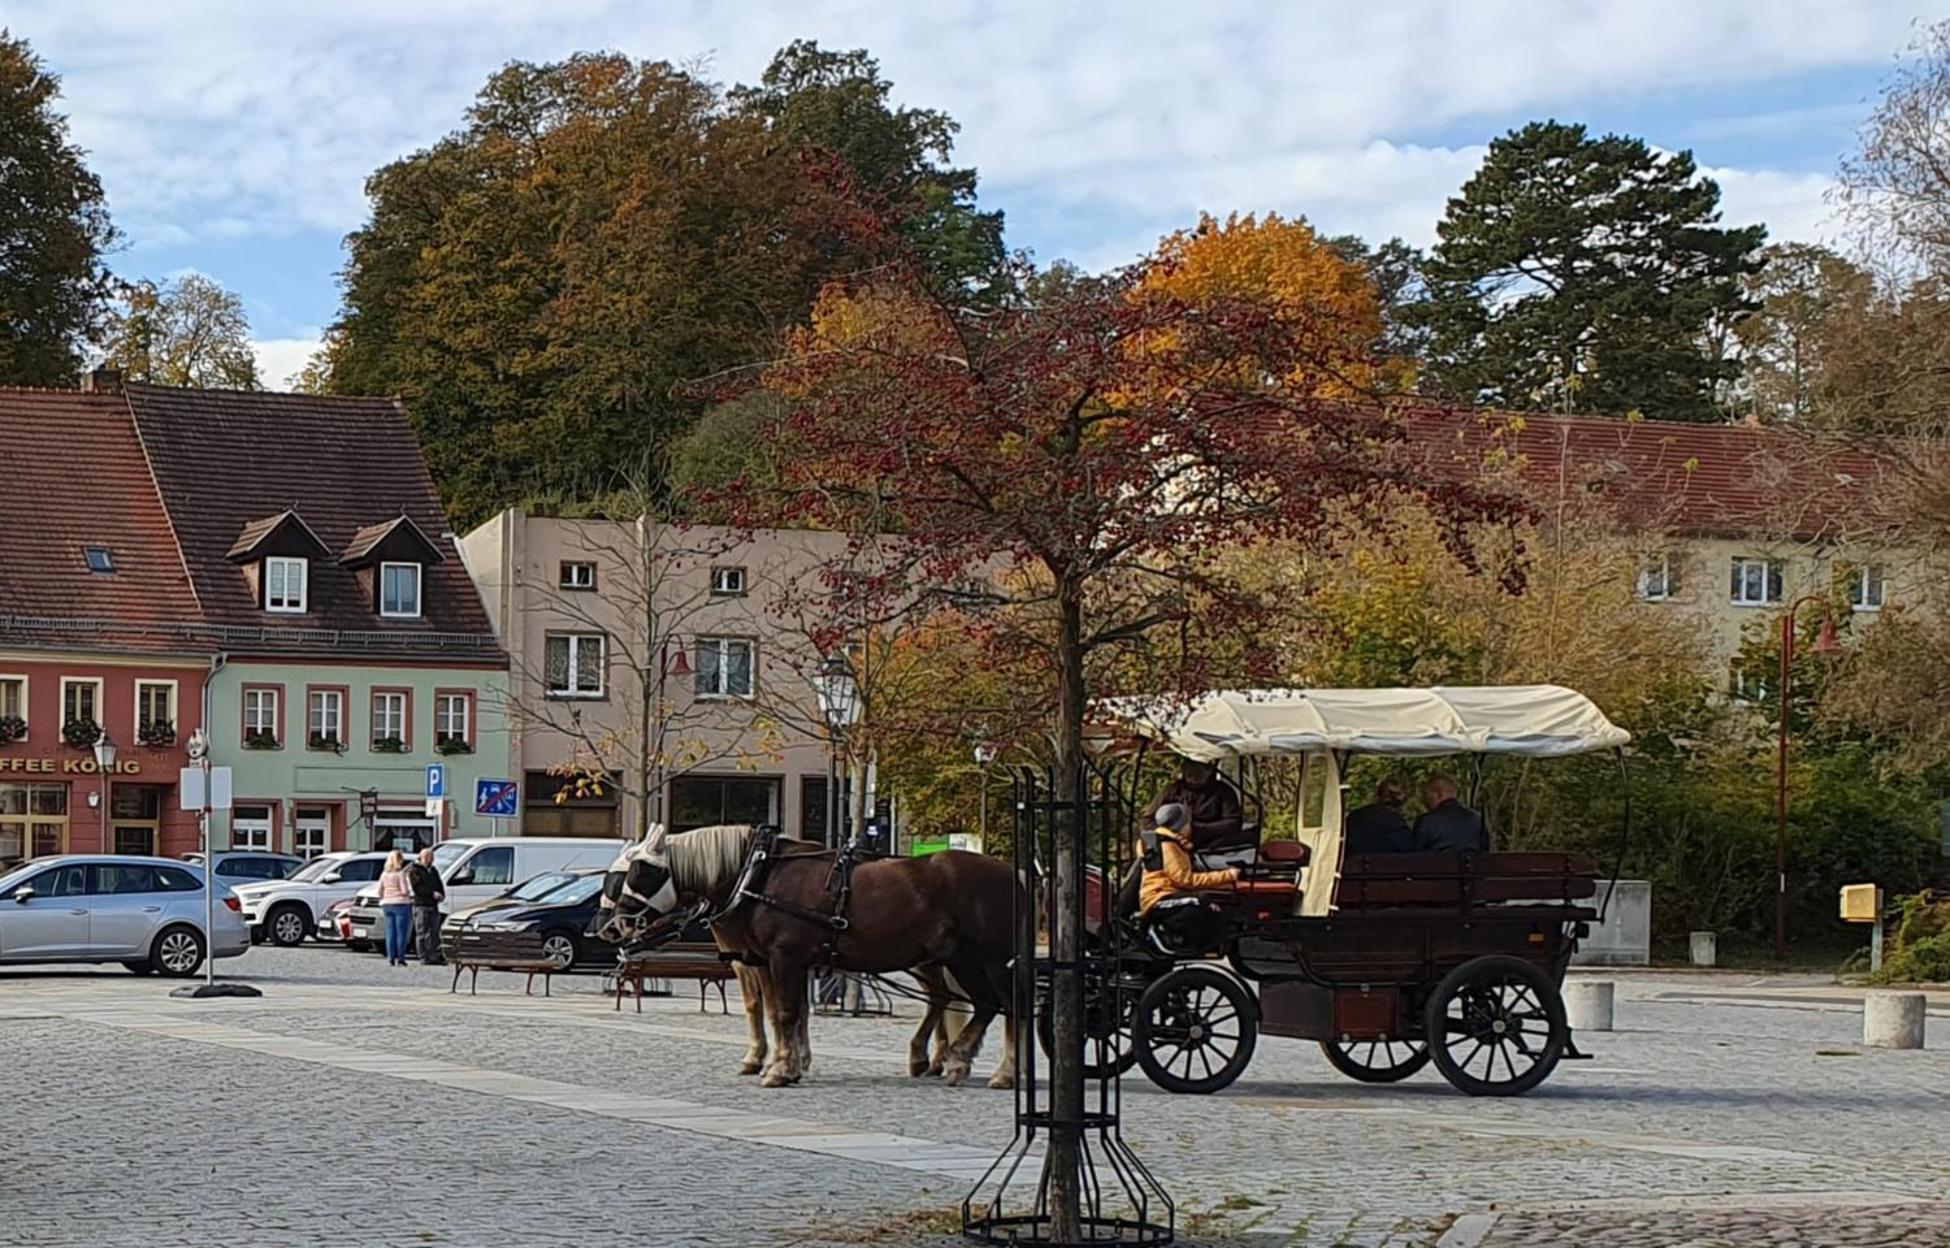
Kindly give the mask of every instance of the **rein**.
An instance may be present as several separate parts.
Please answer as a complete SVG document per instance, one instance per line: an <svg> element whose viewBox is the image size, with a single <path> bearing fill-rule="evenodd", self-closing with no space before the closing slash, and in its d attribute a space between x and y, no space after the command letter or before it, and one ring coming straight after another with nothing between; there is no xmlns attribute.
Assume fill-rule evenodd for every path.
<svg viewBox="0 0 1950 1248"><path fill-rule="evenodd" d="M855 861L851 845L841 848L835 855L828 883L828 894L834 901L831 911L818 910L763 892L770 867L776 858L777 827L762 825L755 831L745 864L724 906L707 920L715 923L727 918L747 901L775 910L795 919L823 927L826 933L822 959L829 966L837 965L836 947L839 936L851 927L846 913L850 908L852 873Z"/></svg>

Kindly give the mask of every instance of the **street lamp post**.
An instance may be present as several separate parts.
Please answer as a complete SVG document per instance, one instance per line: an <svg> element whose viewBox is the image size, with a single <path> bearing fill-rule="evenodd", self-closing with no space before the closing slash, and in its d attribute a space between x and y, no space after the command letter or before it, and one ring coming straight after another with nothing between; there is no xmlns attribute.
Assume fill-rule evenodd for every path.
<svg viewBox="0 0 1950 1248"><path fill-rule="evenodd" d="M1795 657L1797 612L1805 603L1825 601L1825 595L1809 594L1797 599L1789 605L1781 620L1779 690L1778 697L1779 731L1777 765L1777 791L1776 886L1773 955L1776 962L1786 959L1786 853L1788 826L1788 768L1790 741L1789 713L1792 667ZM1824 656L1839 653L1841 649L1832 615L1824 617L1811 653Z"/></svg>
<svg viewBox="0 0 1950 1248"><path fill-rule="evenodd" d="M116 761L118 747L104 727L93 746L93 750L101 782L101 825L102 853L114 853L109 838L111 793L111 775Z"/></svg>
<svg viewBox="0 0 1950 1248"><path fill-rule="evenodd" d="M825 659L815 678L814 686L820 712L828 731L829 773L828 798L828 843L837 848L842 840L839 814L838 763L844 748L846 730L858 721L860 710L858 683L843 655L836 653Z"/></svg>
<svg viewBox="0 0 1950 1248"><path fill-rule="evenodd" d="M978 834L980 838L980 847L985 853L987 848L987 824L988 820L987 781L989 770L997 755L995 745L984 739L977 742L973 748L974 760L980 769L979 814Z"/></svg>

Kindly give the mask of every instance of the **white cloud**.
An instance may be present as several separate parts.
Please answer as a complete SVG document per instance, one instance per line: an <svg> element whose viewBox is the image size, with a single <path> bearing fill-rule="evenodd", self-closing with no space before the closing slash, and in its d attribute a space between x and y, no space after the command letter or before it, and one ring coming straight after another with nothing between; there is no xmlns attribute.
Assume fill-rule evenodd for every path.
<svg viewBox="0 0 1950 1248"><path fill-rule="evenodd" d="M319 336L255 340L251 344L257 363L260 381L265 388L275 390L288 390L320 344Z"/></svg>

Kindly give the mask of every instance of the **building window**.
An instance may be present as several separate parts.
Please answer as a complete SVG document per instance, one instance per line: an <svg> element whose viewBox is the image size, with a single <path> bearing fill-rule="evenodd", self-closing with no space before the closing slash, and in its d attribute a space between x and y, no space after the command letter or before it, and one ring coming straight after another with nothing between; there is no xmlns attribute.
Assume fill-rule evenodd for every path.
<svg viewBox="0 0 1950 1248"><path fill-rule="evenodd" d="M165 748L176 743L176 683L160 681L136 681L135 686L136 720L135 729L136 741L153 748Z"/></svg>
<svg viewBox="0 0 1950 1248"><path fill-rule="evenodd" d="M80 723L95 725L98 730L101 725L102 686L100 680L90 679L63 678L62 683L63 726Z"/></svg>
<svg viewBox="0 0 1950 1248"><path fill-rule="evenodd" d="M697 643L696 660L696 695L700 697L751 697L753 692L754 643L749 640L724 638L700 638Z"/></svg>
<svg viewBox="0 0 1950 1248"><path fill-rule="evenodd" d="M307 609L308 561L303 557L273 557L264 560L265 608L269 612L303 614Z"/></svg>
<svg viewBox="0 0 1950 1248"><path fill-rule="evenodd" d="M254 749L281 748L282 742L281 693L280 686L244 686L243 693L243 746Z"/></svg>
<svg viewBox="0 0 1950 1248"><path fill-rule="evenodd" d="M470 691L436 692L435 707L435 746L441 753L467 753L473 750L474 695Z"/></svg>
<svg viewBox="0 0 1950 1248"><path fill-rule="evenodd" d="M574 780L538 770L525 772L521 794L522 804L521 832L530 836L615 837L621 827L619 806L620 778L613 776L594 793L587 784L578 788Z"/></svg>
<svg viewBox="0 0 1950 1248"><path fill-rule="evenodd" d="M308 692L308 749L341 750L345 742L344 719L344 691L337 689L313 689Z"/></svg>
<svg viewBox="0 0 1950 1248"><path fill-rule="evenodd" d="M385 618L418 618L421 614L421 566L415 562L393 563L381 563L380 615Z"/></svg>
<svg viewBox="0 0 1950 1248"><path fill-rule="evenodd" d="M23 676L0 676L0 744L25 739L27 728L27 678Z"/></svg>
<svg viewBox="0 0 1950 1248"><path fill-rule="evenodd" d="M719 824L761 824L778 822L780 780L776 777L725 777L689 775L671 781L671 831L679 831Z"/></svg>
<svg viewBox="0 0 1950 1248"><path fill-rule="evenodd" d="M559 587L566 590L588 591L596 588L596 563L588 561L562 561L559 566Z"/></svg>
<svg viewBox="0 0 1950 1248"><path fill-rule="evenodd" d="M410 748L408 721L410 717L408 692L403 690L375 690L371 696L371 747L375 752L404 753Z"/></svg>
<svg viewBox="0 0 1950 1248"><path fill-rule="evenodd" d="M1677 576L1670 555L1662 554L1647 558L1641 564L1637 580L1637 596L1648 603L1668 601L1677 591Z"/></svg>
<svg viewBox="0 0 1950 1248"><path fill-rule="evenodd" d="M252 805L238 804L232 812L231 827L231 849L236 850L253 850L269 852L274 849L271 810L268 805Z"/></svg>
<svg viewBox="0 0 1950 1248"><path fill-rule="evenodd" d="M547 636L545 658L547 692L549 696L561 698L601 698L604 692L605 655L606 637L602 634L559 634Z"/></svg>
<svg viewBox="0 0 1950 1248"><path fill-rule="evenodd" d="M746 570L742 567L714 567L712 571L712 594L717 597L742 596L747 592L747 583Z"/></svg>
<svg viewBox="0 0 1950 1248"><path fill-rule="evenodd" d="M87 567L91 573L100 574L114 573L116 569L111 551L107 547L91 546L83 549Z"/></svg>
<svg viewBox="0 0 1950 1248"><path fill-rule="evenodd" d="M0 783L0 865L9 867L24 859L67 852L68 840L68 784L22 784Z"/></svg>
<svg viewBox="0 0 1950 1248"><path fill-rule="evenodd" d="M1879 566L1866 565L1851 570L1848 576L1848 596L1851 609L1856 612L1877 612L1884 606L1885 592L1883 572Z"/></svg>
<svg viewBox="0 0 1950 1248"><path fill-rule="evenodd" d="M1730 684L1730 694L1737 701L1756 703L1765 701L1771 696L1772 674L1765 666L1742 666L1737 664L1731 669Z"/></svg>
<svg viewBox="0 0 1950 1248"><path fill-rule="evenodd" d="M300 857L309 859L328 852L332 820L331 812L328 808L312 807L297 807L292 836L292 852Z"/></svg>
<svg viewBox="0 0 1950 1248"><path fill-rule="evenodd" d="M1780 560L1760 558L1735 557L1731 566L1731 602L1736 605L1766 605L1781 602L1783 594L1783 565Z"/></svg>

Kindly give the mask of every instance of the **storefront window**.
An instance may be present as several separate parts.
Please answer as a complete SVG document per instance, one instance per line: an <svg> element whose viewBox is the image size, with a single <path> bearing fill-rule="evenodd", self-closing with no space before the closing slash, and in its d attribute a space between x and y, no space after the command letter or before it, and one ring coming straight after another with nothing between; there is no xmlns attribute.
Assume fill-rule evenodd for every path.
<svg viewBox="0 0 1950 1248"><path fill-rule="evenodd" d="M0 865L9 865L27 858L66 852L68 836L68 789L65 784L0 784Z"/></svg>
<svg viewBox="0 0 1950 1248"><path fill-rule="evenodd" d="M568 782L543 771L530 771L525 776L521 825L522 834L532 836L614 837L620 834L619 785L613 781L604 785L600 794L568 797L559 803L555 799Z"/></svg>
<svg viewBox="0 0 1950 1248"><path fill-rule="evenodd" d="M756 824L777 822L779 781L776 777L734 777L686 776L673 781L671 787L671 831L679 831L719 824Z"/></svg>

